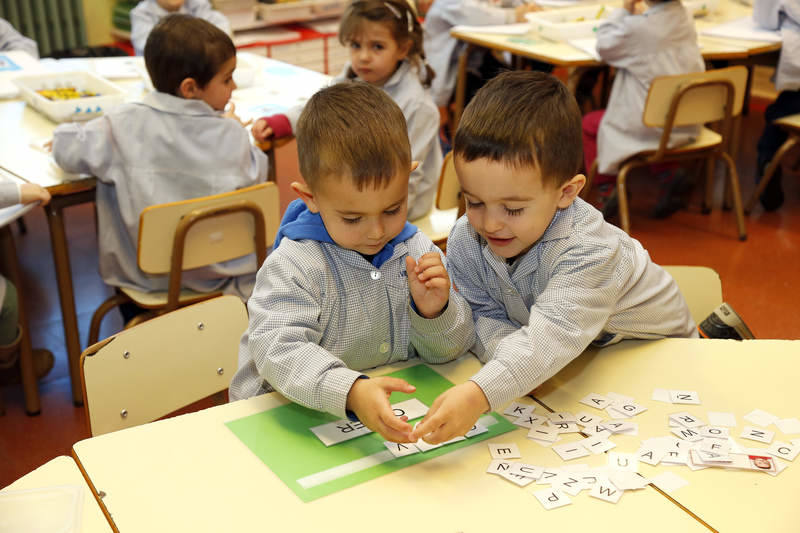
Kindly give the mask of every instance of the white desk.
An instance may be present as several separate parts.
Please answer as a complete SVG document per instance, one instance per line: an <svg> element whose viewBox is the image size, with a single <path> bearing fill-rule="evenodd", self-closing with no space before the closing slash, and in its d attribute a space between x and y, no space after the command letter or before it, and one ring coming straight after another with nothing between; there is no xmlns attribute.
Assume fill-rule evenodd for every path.
<svg viewBox="0 0 800 533"><path fill-rule="evenodd" d="M0 491L0 493L11 491L36 489L61 485L77 485L82 487L84 492L81 533L110 533L112 530L95 499L91 490L87 484L74 460L70 457L60 456L43 465L15 481Z"/></svg>
<svg viewBox="0 0 800 533"><path fill-rule="evenodd" d="M535 397L556 411L574 411L584 405L577 402L591 392L604 394L610 391L632 396L649 410L633 418L639 425L640 436L613 437L621 452L635 452L642 439L669 434L667 418L670 413L687 411L707 421L707 411L734 412L738 425L730 432L743 447L760 448L766 445L737 438L745 425L753 425L742 417L757 407L781 417L800 417L800 341L759 340L742 342L718 340L667 339L653 342L628 341L600 350L590 349L534 392ZM796 460L776 478L759 472L731 471L712 468L694 472L683 466L641 465L643 475L653 475L668 469L687 480L690 484L674 493L674 498L719 531L745 531L796 532L800 526L800 507L797 499L800 488L800 459ZM650 400L654 388L689 390L698 391L702 405L674 405ZM782 435L773 425L770 429L776 431L775 440L788 441L799 437Z"/></svg>
<svg viewBox="0 0 800 533"><path fill-rule="evenodd" d="M699 522L650 487L624 495L616 506L582 494L573 500L573 505L546 512L530 493L545 486L533 485L523 488L485 472L491 457L483 441L305 504L224 426L224 422L284 404L286 400L275 393L81 441L75 444L72 452L97 489L106 493L103 501L119 531L241 531L259 529L281 531L520 531L528 520L536 520L536 528L571 530L586 528L602 532L637 531L643 527L656 532L708 531ZM518 442L525 462L553 466L563 464L554 452L526 438L527 429L519 429L491 440L495 442ZM432 367L454 383L463 382L479 368L479 361L468 355L456 362ZM598 466L606 463L606 456L594 456L576 461ZM406 365L379 368L381 374Z"/></svg>
<svg viewBox="0 0 800 533"><path fill-rule="evenodd" d="M72 388L73 402L79 406L82 402L78 363L81 350L63 210L68 206L93 201L95 182L93 177L68 175L55 165L50 155L32 147L31 142L50 138L57 124L26 105L22 100L0 100L0 168L22 179L47 187L53 197L46 209L59 293ZM243 63L254 70L252 87L235 91L232 99L237 105L237 112L244 116L258 115L259 111L283 109L308 97L328 82L329 77L318 73L252 54L240 54ZM141 58L121 58L64 60L49 63L52 68L63 70L95 70L96 61L143 62ZM139 100L144 93L146 84L138 73L135 77L113 80L128 91L128 99ZM262 109L252 109L258 105ZM140 72L144 72L142 63Z"/></svg>

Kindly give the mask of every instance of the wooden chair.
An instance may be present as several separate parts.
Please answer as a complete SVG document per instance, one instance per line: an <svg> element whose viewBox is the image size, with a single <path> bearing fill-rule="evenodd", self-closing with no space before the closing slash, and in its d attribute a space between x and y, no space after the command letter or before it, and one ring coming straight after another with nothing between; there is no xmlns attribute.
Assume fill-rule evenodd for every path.
<svg viewBox="0 0 800 533"><path fill-rule="evenodd" d="M460 193L460 187L455 170L451 151L444 159L439 180L436 197L432 210L427 215L410 222L415 225L438 246L443 250L446 250L446 244L449 233L456 221L465 211L464 201Z"/></svg>
<svg viewBox="0 0 800 533"><path fill-rule="evenodd" d="M698 266L662 266L675 280L688 305L693 320L698 324L703 320L718 306L723 303L721 281L717 272L710 268Z"/></svg>
<svg viewBox="0 0 800 533"><path fill-rule="evenodd" d="M627 176L633 169L657 163L689 160L702 158L706 160L706 184L703 212L710 212L712 201L714 172L717 159L721 159L727 166L731 193L736 215L739 239L747 240L738 176L734 162L724 149L732 127L733 119L741 113L747 81L747 69L742 66L728 68L675 76L667 76L654 79L650 87L643 115L643 123L648 127L664 128L657 150L637 153L622 164L617 177L617 190L620 222L623 230L630 234L630 225L627 192ZM674 148L667 147L673 127L702 125L700 133L694 142ZM596 160L590 169L583 197L587 196L597 168ZM703 125L722 121L721 133L717 133Z"/></svg>
<svg viewBox="0 0 800 533"><path fill-rule="evenodd" d="M778 119L773 123L787 130L789 137L779 149L767 166L761 179L756 189L748 201L745 207L745 213L749 214L778 168L784 156L800 143L800 114L795 114Z"/></svg>
<svg viewBox="0 0 800 533"><path fill-rule="evenodd" d="M259 266L265 260L267 247L273 244L279 222L279 198L277 184L268 182L234 191L211 196L153 206L144 209L140 215L137 263L142 272L158 275L169 274L168 291L146 292L125 288L101 304L95 312L90 325L89 347L97 342L103 317L116 306L131 301L140 307L160 312L167 312L182 306L218 296L219 292L201 293L181 288L182 271L225 261L255 252ZM150 317L146 316L135 317L128 327Z"/></svg>
<svg viewBox="0 0 800 533"><path fill-rule="evenodd" d="M237 296L225 295L167 313L119 333L87 348L80 357L80 372L85 409L91 435L98 435L153 421L192 403L227 389L238 365L238 347L240 339L248 324L246 308Z"/></svg>

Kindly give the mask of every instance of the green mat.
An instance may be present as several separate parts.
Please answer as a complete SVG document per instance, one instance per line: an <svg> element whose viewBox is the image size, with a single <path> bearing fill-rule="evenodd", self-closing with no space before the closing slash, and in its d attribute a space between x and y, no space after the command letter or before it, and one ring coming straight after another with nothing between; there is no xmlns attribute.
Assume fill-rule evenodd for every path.
<svg viewBox="0 0 800 533"><path fill-rule="evenodd" d="M227 427L281 479L302 501L307 502L392 472L485 440L518 428L498 413L490 413L496 422L488 426L488 431L472 438L428 451L389 460L352 472L352 468L343 467L342 471L329 473L326 480L309 481L308 476L359 460L364 464L364 458L378 453L376 462L386 458L389 453L379 435L371 433L327 448L308 428L338 420L333 415L308 409L293 403L225 423ZM418 388L413 395L396 392L389 398L392 404L415 397L428 406L443 392L454 385L423 363L386 375L404 379ZM306 478L302 484L297 481Z"/></svg>

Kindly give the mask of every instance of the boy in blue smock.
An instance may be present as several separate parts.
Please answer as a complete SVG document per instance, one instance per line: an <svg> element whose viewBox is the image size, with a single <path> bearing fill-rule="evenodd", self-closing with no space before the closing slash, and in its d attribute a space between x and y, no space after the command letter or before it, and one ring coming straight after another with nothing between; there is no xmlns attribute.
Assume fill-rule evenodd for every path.
<svg viewBox="0 0 800 533"><path fill-rule="evenodd" d="M136 255L140 213L148 206L223 193L265 181L267 173L266 155L251 144L246 130L235 120L221 116L235 86L232 75L236 65L236 51L228 35L204 20L186 15L173 15L161 21L152 31L145 48L145 63L155 89L140 102L124 104L87 123L70 123L59 126L54 132L53 153L56 162L69 172L91 174L98 179L96 198L100 275L107 284L148 292L166 290L168 277L147 275L138 268ZM199 292L224 291L246 299L251 291L257 267L254 256L250 256L184 273L183 286Z"/></svg>
<svg viewBox="0 0 800 533"><path fill-rule="evenodd" d="M475 340L469 304L451 287L442 252L422 233L406 221L409 174L414 167L403 112L383 90L363 82L348 82L325 88L314 95L306 105L296 125L301 174L306 182L291 185L300 197L288 207L277 236L275 248L258 272L256 286L248 303L250 323L240 345L239 368L230 385L229 394L233 401L275 390L302 406L341 416L357 416L363 424L392 442L409 442L411 426L394 415L388 400L391 391L414 392L413 385L396 378L380 377L366 380L361 370L415 358L431 363L445 363L463 354Z"/></svg>

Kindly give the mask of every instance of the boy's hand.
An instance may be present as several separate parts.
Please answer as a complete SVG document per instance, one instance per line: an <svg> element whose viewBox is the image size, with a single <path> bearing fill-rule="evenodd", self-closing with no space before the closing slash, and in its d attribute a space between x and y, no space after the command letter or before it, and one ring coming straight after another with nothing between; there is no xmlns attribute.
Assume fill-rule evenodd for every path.
<svg viewBox="0 0 800 533"><path fill-rule="evenodd" d="M386 377L378 377L370 379L357 379L352 386L347 396L346 409L354 412L365 426L384 437L387 441L406 443L411 441L411 436L412 427L407 423L408 417L397 417L394 413L389 402L389 397L393 391L408 393L416 392L416 388L402 379Z"/></svg>
<svg viewBox="0 0 800 533"><path fill-rule="evenodd" d="M525 22L526 20L525 14L529 12L540 11L542 8L536 4L523 4L515 7L515 18L516 22Z"/></svg>
<svg viewBox="0 0 800 533"><path fill-rule="evenodd" d="M237 121L244 127L246 127L252 123L252 119L245 122L239 117L235 113L235 106L234 102L230 102L227 108L224 112L222 116L225 118L230 118Z"/></svg>
<svg viewBox="0 0 800 533"><path fill-rule="evenodd" d="M647 7L639 3L643 0L623 0L623 6L629 13L634 14L641 14L645 9Z"/></svg>
<svg viewBox="0 0 800 533"><path fill-rule="evenodd" d="M36 184L28 183L21 184L21 204L28 204L33 202L40 201L41 205L45 205L50 201L51 197L50 193L44 188Z"/></svg>
<svg viewBox="0 0 800 533"><path fill-rule="evenodd" d="M426 415L413 432L411 438L414 442L420 438L431 444L437 444L465 434L470 430L481 415L489 410L490 406L488 401L481 388L472 380L455 386L443 393L436 399Z"/></svg>
<svg viewBox="0 0 800 533"><path fill-rule="evenodd" d="M439 254L435 252L428 252L420 257L418 263L411 256L406 257L407 274L410 292L419 314L426 318L434 318L440 315L449 300L450 279Z"/></svg>
<svg viewBox="0 0 800 533"><path fill-rule="evenodd" d="M265 119L258 119L253 125L251 129L251 134L255 141L259 142L263 142L273 136L273 132Z"/></svg>

